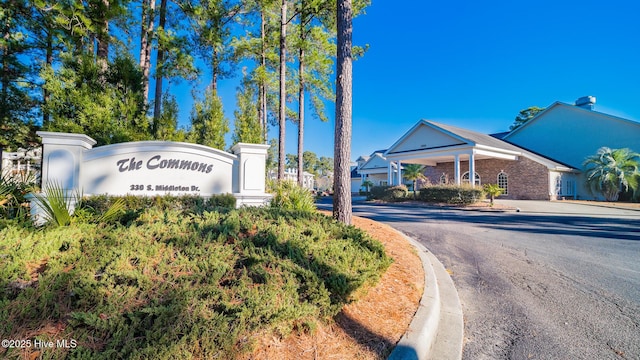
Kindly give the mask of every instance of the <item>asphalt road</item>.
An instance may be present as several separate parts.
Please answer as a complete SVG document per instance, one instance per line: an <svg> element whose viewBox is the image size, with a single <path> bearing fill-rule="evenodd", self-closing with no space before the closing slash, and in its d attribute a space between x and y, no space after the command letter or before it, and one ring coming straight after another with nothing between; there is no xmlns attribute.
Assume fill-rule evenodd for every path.
<svg viewBox="0 0 640 360"><path fill-rule="evenodd" d="M458 290L465 319L463 359L640 359L640 212L606 210L580 205L548 208L543 204L526 203L522 212L493 213L435 208L419 208L400 205L375 205L355 203L354 214L386 223L416 239L432 251L450 272Z"/></svg>

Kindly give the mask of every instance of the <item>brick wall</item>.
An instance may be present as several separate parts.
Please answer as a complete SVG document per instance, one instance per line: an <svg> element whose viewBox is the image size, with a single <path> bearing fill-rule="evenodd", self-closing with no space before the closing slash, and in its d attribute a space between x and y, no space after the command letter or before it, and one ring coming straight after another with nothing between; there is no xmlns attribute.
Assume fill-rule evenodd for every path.
<svg viewBox="0 0 640 360"><path fill-rule="evenodd" d="M512 199L550 200L549 187L549 172L546 166L540 164L527 158L520 156L518 160L514 161L498 159L491 159L475 160L476 171L479 175L481 180L481 184L493 183L497 183L497 177L500 172L506 173L508 177L508 195L502 195L501 198ZM425 174L430 184L439 184L442 175L444 173L449 183L455 183L454 170L454 162L449 163L440 163L434 167L426 167ZM468 161L460 161L460 173L461 175L468 171L469 167Z"/></svg>

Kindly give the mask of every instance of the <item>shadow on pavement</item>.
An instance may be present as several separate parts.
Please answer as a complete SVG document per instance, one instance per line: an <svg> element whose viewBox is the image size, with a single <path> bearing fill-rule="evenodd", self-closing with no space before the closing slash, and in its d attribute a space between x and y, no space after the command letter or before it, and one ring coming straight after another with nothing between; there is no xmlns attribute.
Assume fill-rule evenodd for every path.
<svg viewBox="0 0 640 360"><path fill-rule="evenodd" d="M357 215L384 222L430 222L461 221L487 228L537 234L572 235L593 237L616 240L627 240L640 241L640 222L638 218L622 218L552 214L530 214L510 212L500 213L469 211L435 207L431 208L426 207L414 208L400 205L367 203L355 203L353 212ZM318 203L318 208L331 210L331 203Z"/></svg>

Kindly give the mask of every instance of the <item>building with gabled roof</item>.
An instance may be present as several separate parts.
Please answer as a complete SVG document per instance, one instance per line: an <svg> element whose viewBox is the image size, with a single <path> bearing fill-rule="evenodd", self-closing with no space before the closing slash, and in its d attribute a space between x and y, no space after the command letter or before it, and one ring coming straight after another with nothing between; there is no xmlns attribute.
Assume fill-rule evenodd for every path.
<svg viewBox="0 0 640 360"><path fill-rule="evenodd" d="M402 172L395 171L398 167L402 170L402 164L412 163L425 165L425 175L430 183L442 183L482 185L488 183L498 184L503 190L506 198L543 200L566 198L593 199L597 197L588 192L582 172L582 165L586 157L595 154L600 147L625 148L640 152L640 123L611 115L593 111L596 97L582 97L574 105L556 102L513 131L489 135L428 120L420 120L380 156L387 161L387 184L402 184Z"/></svg>
<svg viewBox="0 0 640 360"><path fill-rule="evenodd" d="M486 183L497 183L503 189L505 197L523 199L548 199L552 197L575 196L575 177L579 170L555 160L529 151L489 135L428 120L421 120L390 147L384 155L391 164L415 163L425 165L425 174L429 182L433 184L449 183L454 184L469 184L480 185ZM564 179L564 186L556 188L557 177ZM390 183L396 184L401 183L396 173L396 179L389 179ZM469 180L474 173L473 181Z"/></svg>
<svg viewBox="0 0 640 360"><path fill-rule="evenodd" d="M357 165L351 167L351 189L352 193L355 193L366 190L362 185L365 180L369 180L375 186L382 186L390 184L388 175L391 167L391 173L397 173L396 166L395 164L391 165L387 159L383 155L386 150L376 150L369 156L360 156L356 161Z"/></svg>

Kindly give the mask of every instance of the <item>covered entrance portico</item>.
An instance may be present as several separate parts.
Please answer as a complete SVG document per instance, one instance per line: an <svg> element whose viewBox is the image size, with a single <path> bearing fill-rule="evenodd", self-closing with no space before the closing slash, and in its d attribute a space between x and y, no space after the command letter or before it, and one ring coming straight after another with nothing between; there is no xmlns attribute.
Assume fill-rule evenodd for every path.
<svg viewBox="0 0 640 360"><path fill-rule="evenodd" d="M389 162L389 169L388 174L389 184L402 184L402 171L398 171L394 174L393 170L398 168L402 169L402 164L420 164L434 167L441 163L453 163L453 182L457 185L463 184L463 175L466 170L468 175L467 179L472 187L476 185L475 179L477 174L476 161L486 159L517 160L520 153L517 148L505 150L504 146L497 147L493 142L499 142L503 145L510 145L488 136L427 121L423 119L386 151L385 156ZM462 168L461 162L469 163L467 167ZM467 132L467 134L460 134L460 132Z"/></svg>

